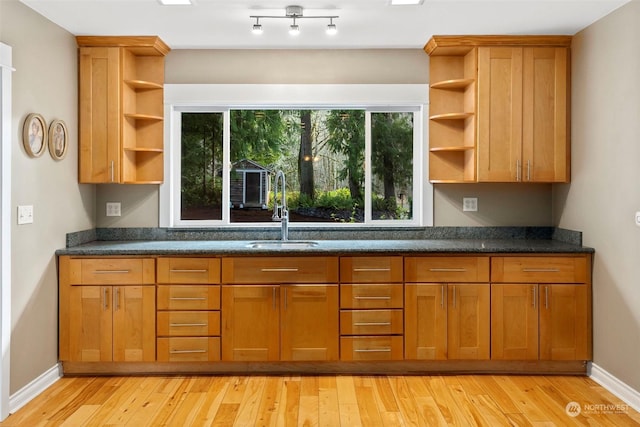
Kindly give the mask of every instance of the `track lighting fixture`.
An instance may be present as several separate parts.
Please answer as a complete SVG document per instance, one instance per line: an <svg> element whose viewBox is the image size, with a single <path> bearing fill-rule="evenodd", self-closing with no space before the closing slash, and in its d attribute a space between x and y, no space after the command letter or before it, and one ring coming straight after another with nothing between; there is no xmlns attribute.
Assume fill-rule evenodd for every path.
<svg viewBox="0 0 640 427"><path fill-rule="evenodd" d="M259 18L256 18L256 22L253 26L252 29L252 33L258 35L262 34L263 32L262 26L259 22Z"/></svg>
<svg viewBox="0 0 640 427"><path fill-rule="evenodd" d="M251 31L255 34L262 34L262 26L259 21L266 18L273 19L291 19L292 23L289 27L289 34L294 35L298 35L300 32L300 27L297 22L297 20L304 19L328 19L329 23L326 29L326 33L329 35L335 35L337 32L337 27L332 20L340 17L336 15L316 16L303 16L303 8L300 6L287 6L285 10L285 16L271 15L252 15L249 17L256 20Z"/></svg>

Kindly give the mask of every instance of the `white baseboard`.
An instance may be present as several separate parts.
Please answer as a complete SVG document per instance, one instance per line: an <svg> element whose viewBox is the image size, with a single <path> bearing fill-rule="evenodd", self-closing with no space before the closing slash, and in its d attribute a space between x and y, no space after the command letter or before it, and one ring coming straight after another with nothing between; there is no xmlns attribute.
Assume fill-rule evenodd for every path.
<svg viewBox="0 0 640 427"><path fill-rule="evenodd" d="M38 377L25 386L14 394L9 397L9 409L10 413L14 413L57 381L62 377L62 370L60 364L56 364Z"/></svg>
<svg viewBox="0 0 640 427"><path fill-rule="evenodd" d="M591 363L588 372L589 377L622 400L636 411L640 412L640 391L634 389L607 371L595 364Z"/></svg>

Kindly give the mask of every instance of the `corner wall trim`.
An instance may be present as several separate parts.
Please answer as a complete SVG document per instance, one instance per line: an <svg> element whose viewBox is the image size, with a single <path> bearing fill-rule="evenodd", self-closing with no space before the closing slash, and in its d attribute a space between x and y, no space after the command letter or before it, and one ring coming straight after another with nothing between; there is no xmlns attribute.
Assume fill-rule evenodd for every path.
<svg viewBox="0 0 640 427"><path fill-rule="evenodd" d="M9 403L9 411L13 414L61 378L62 378L62 369L60 364L58 363L46 371L14 394L10 396Z"/></svg>
<svg viewBox="0 0 640 427"><path fill-rule="evenodd" d="M589 377L629 405L636 411L640 412L640 391L634 389L607 371L597 365L592 363L588 373Z"/></svg>

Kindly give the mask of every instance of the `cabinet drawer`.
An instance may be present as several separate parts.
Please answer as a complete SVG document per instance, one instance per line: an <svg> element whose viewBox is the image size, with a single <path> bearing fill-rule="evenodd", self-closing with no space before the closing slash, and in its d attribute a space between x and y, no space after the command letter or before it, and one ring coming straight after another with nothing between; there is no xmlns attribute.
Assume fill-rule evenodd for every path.
<svg viewBox="0 0 640 427"><path fill-rule="evenodd" d="M171 338L157 338L157 360L160 362L186 362L201 361L203 362L220 360L220 337L173 337Z"/></svg>
<svg viewBox="0 0 640 427"><path fill-rule="evenodd" d="M369 257L344 257L340 259L340 278L341 282L357 283L390 283L403 281L403 258L400 256L373 256Z"/></svg>
<svg viewBox="0 0 640 427"><path fill-rule="evenodd" d="M403 284L340 284L340 307L344 309L350 309L403 308Z"/></svg>
<svg viewBox="0 0 640 427"><path fill-rule="evenodd" d="M69 273L71 285L130 285L151 284L155 284L155 263L154 259L148 258L135 258L131 259L121 258L89 258L85 259L71 259Z"/></svg>
<svg viewBox="0 0 640 427"><path fill-rule="evenodd" d="M202 284L206 283L213 284L220 284L220 259L212 258L181 258L158 258L157 263L157 269L158 283L177 284Z"/></svg>
<svg viewBox="0 0 640 427"><path fill-rule="evenodd" d="M341 335L378 335L403 334L403 310L399 309L391 310L342 310L340 313L340 331Z"/></svg>
<svg viewBox="0 0 640 427"><path fill-rule="evenodd" d="M157 288L157 310L216 310L220 308L220 285L199 285L194 286L186 285L159 285Z"/></svg>
<svg viewBox="0 0 640 427"><path fill-rule="evenodd" d="M444 282L450 283L478 282L489 282L489 257L464 257L405 257L405 282Z"/></svg>
<svg viewBox="0 0 640 427"><path fill-rule="evenodd" d="M341 360L345 361L360 360L403 360L403 340L402 336L381 336L375 337L368 336L364 337L341 337L340 341L341 345Z"/></svg>
<svg viewBox="0 0 640 427"><path fill-rule="evenodd" d="M586 283L588 273L587 262L587 258L583 256L579 257L571 257L567 256L561 257L531 256L529 257L493 257L491 261L491 281L497 282L536 283Z"/></svg>
<svg viewBox="0 0 640 427"><path fill-rule="evenodd" d="M298 283L338 283L338 257L284 257L245 257L223 258L222 263L222 279L224 284L267 284Z"/></svg>
<svg viewBox="0 0 640 427"><path fill-rule="evenodd" d="M157 336L220 336L220 311L165 311L157 313Z"/></svg>

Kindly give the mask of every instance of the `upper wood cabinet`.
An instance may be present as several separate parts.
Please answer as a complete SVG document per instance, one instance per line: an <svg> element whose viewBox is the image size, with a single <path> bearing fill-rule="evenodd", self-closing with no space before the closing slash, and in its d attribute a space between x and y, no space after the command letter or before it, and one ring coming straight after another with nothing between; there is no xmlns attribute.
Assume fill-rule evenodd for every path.
<svg viewBox="0 0 640 427"><path fill-rule="evenodd" d="M568 47L478 47L478 58L478 182L565 182L569 181L568 98Z"/></svg>
<svg viewBox="0 0 640 427"><path fill-rule="evenodd" d="M458 182L568 182L570 177L569 134L569 51L571 36L434 36L424 48L430 56L430 180L437 183Z"/></svg>
<svg viewBox="0 0 640 427"><path fill-rule="evenodd" d="M127 183L156 184L163 182L163 115L164 57L170 48L156 36L125 37L78 36L76 40L79 47L79 182L84 183Z"/></svg>

